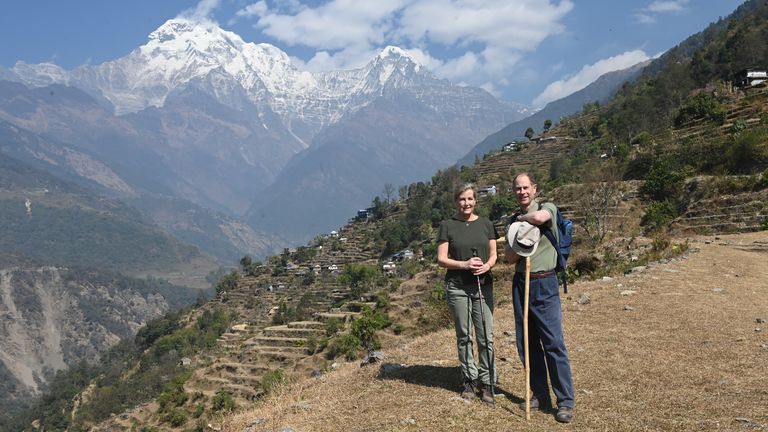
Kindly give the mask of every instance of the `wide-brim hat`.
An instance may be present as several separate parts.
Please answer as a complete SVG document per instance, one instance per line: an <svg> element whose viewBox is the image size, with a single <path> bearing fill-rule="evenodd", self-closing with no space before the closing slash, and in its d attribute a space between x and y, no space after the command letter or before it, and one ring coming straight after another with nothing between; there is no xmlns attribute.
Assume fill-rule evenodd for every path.
<svg viewBox="0 0 768 432"><path fill-rule="evenodd" d="M511 249L519 256L528 257L534 254L537 248L540 238L540 231L538 227L527 222L522 222L518 221L511 224L508 229L506 238Z"/></svg>

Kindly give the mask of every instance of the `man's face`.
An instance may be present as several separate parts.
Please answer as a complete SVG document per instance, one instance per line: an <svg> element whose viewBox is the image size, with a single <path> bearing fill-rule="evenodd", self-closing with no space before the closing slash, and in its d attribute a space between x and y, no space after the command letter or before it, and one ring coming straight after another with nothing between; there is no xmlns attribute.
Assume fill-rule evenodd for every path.
<svg viewBox="0 0 768 432"><path fill-rule="evenodd" d="M532 184L530 178L524 175L516 178L515 183L515 192L518 202L522 207L526 207L530 205L535 196L536 192L536 185Z"/></svg>

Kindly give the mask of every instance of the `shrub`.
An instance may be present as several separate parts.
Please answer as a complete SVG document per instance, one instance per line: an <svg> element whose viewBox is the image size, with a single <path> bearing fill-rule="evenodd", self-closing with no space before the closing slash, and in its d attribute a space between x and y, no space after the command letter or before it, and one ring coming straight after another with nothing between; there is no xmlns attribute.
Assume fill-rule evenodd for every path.
<svg viewBox="0 0 768 432"><path fill-rule="evenodd" d="M192 415L193 418L200 418L204 412L205 408L204 404L200 404L196 406L195 410Z"/></svg>
<svg viewBox="0 0 768 432"><path fill-rule="evenodd" d="M685 179L685 175L682 171L674 169L673 162L663 159L654 162L643 185L640 187L640 192L647 197L655 201L676 200L681 195Z"/></svg>
<svg viewBox="0 0 768 432"><path fill-rule="evenodd" d="M182 411L176 409L172 409L163 415L161 418L162 421L168 423L174 427L179 427L186 423L187 419L186 414Z"/></svg>
<svg viewBox="0 0 768 432"><path fill-rule="evenodd" d="M214 412L223 411L231 411L235 409L236 405L232 395L229 391L221 390L216 393L213 399L212 408Z"/></svg>
<svg viewBox="0 0 768 432"><path fill-rule="evenodd" d="M716 97L709 93L700 93L688 99L687 103L680 109L674 121L676 126L680 126L687 122L698 118L705 118L722 124L726 120L727 109L718 101Z"/></svg>
<svg viewBox="0 0 768 432"><path fill-rule="evenodd" d="M325 332L326 336L331 337L335 336L339 331L343 329L343 323L340 319L336 318L329 318L325 323Z"/></svg>
<svg viewBox="0 0 768 432"><path fill-rule="evenodd" d="M288 381L287 377L282 369L276 369L268 372L262 377L261 383L265 393L269 394L277 388L278 386L286 384Z"/></svg>
<svg viewBox="0 0 768 432"><path fill-rule="evenodd" d="M233 271L220 279L216 286L216 293L220 294L223 292L232 290L237 287L238 282L240 278L239 274Z"/></svg>
<svg viewBox="0 0 768 432"><path fill-rule="evenodd" d="M327 347L328 343L328 338L324 336L319 338L313 335L307 339L306 348L308 354L312 355L323 351Z"/></svg>
<svg viewBox="0 0 768 432"><path fill-rule="evenodd" d="M368 351L380 348L380 344L375 335L377 331L392 324L387 314L380 310L372 311L366 308L361 317L352 323L351 330L351 334L359 340L361 346Z"/></svg>
<svg viewBox="0 0 768 432"><path fill-rule="evenodd" d="M652 202L647 206L645 215L642 218L641 222L644 226L648 226L652 229L660 229L669 225L675 217L677 217L678 213L674 204L668 200L663 201L656 201Z"/></svg>
<svg viewBox="0 0 768 432"><path fill-rule="evenodd" d="M361 347L360 344L360 340L356 337L350 334L345 334L331 340L326 355L327 359L334 359L343 355L347 360L352 360L356 358Z"/></svg>

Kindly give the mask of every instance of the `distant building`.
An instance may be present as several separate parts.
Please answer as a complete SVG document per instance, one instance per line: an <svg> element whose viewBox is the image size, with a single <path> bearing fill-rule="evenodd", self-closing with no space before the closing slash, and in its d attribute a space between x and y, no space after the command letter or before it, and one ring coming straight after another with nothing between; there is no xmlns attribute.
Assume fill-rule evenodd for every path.
<svg viewBox="0 0 768 432"><path fill-rule="evenodd" d="M398 261L402 261L406 259L411 259L415 256L413 251L409 249L405 249L405 250L400 251L392 255L391 260L391 261L395 262Z"/></svg>
<svg viewBox="0 0 768 432"><path fill-rule="evenodd" d="M517 149L519 143L515 141L512 141L512 142L505 144L502 148L502 149L504 152L513 151Z"/></svg>
<svg viewBox="0 0 768 432"><path fill-rule="evenodd" d="M396 264L392 261L388 261L388 262L382 265L382 270L386 273L393 273L396 269Z"/></svg>
<svg viewBox="0 0 768 432"><path fill-rule="evenodd" d="M491 185L478 189L478 194L481 195L496 195L497 191L497 189L495 185Z"/></svg>
<svg viewBox="0 0 768 432"><path fill-rule="evenodd" d="M763 83L768 80L768 72L764 69L745 69L736 74L734 81L735 85L739 87L748 87Z"/></svg>
<svg viewBox="0 0 768 432"><path fill-rule="evenodd" d="M559 138L555 136L537 136L531 138L531 142L540 143L550 142L555 141Z"/></svg>
<svg viewBox="0 0 768 432"><path fill-rule="evenodd" d="M373 216L374 214L374 207L370 207L365 209L361 209L357 211L357 215L355 219L358 221L363 221L367 220Z"/></svg>

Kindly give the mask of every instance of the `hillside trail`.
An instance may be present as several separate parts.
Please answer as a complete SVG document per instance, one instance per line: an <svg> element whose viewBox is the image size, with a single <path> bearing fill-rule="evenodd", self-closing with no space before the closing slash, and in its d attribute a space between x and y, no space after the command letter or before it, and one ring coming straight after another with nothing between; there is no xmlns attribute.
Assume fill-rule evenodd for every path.
<svg viewBox="0 0 768 432"><path fill-rule="evenodd" d="M609 279L573 283L563 301L564 329L572 363L576 392L575 422L565 426L556 422L552 412L533 412L529 421L518 405L524 392L525 376L515 349L513 311L509 299L498 301L495 332L500 391L494 407L457 398L460 382L453 329L447 329L385 347L384 364L360 366L358 362L343 363L338 369L320 377L297 382L253 408L223 419L214 426L223 431L278 431L290 426L296 431L538 431L547 430L602 431L737 431L768 430L768 231L745 234L692 237L686 256Z"/></svg>

